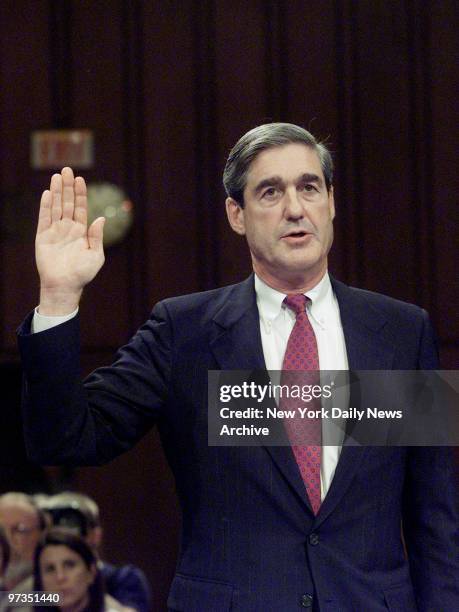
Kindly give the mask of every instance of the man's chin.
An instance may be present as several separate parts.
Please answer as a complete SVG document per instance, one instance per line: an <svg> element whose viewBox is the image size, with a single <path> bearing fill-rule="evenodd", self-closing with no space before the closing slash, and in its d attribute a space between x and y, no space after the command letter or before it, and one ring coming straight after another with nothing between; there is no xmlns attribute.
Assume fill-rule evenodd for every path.
<svg viewBox="0 0 459 612"><path fill-rule="evenodd" d="M293 253L284 259L278 267L278 273L287 278L291 277L302 276L308 277L309 275L314 274L322 267L320 261L314 257L305 257L304 254L297 253Z"/></svg>
<svg viewBox="0 0 459 612"><path fill-rule="evenodd" d="M255 274L269 286L279 291L284 292L296 291L301 292L308 290L317 284L321 280L325 273L327 268L326 264L316 265L306 265L304 262L297 265L286 265L262 269L254 267Z"/></svg>

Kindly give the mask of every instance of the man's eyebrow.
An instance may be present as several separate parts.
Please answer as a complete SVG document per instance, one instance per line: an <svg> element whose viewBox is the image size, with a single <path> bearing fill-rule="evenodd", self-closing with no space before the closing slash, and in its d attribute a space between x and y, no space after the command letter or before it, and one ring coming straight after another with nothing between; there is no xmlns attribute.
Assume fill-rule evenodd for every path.
<svg viewBox="0 0 459 612"><path fill-rule="evenodd" d="M324 183L322 178L319 176L315 174L310 173L306 173L302 175L301 176L298 182L311 183L317 183L318 187L322 187Z"/></svg>
<svg viewBox="0 0 459 612"><path fill-rule="evenodd" d="M276 175L276 176L269 177L264 179L257 184L254 189L254 193L257 194L261 192L265 187L277 186L283 184L283 181L281 177Z"/></svg>
<svg viewBox="0 0 459 612"><path fill-rule="evenodd" d="M276 176L269 177L262 180L255 186L254 191L255 194L259 194L265 187L275 187L280 185L284 185L284 180L280 176L274 175ZM319 175L312 173L304 173L298 177L298 179L294 182L299 183L316 183L320 189L323 187L324 183L323 179Z"/></svg>

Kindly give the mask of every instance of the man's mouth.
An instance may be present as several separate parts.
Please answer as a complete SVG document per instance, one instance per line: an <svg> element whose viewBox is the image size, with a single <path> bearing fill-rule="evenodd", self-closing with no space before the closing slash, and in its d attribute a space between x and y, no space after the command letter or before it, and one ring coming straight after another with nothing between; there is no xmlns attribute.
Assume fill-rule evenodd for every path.
<svg viewBox="0 0 459 612"><path fill-rule="evenodd" d="M306 238L306 237L311 235L310 233L304 230L295 230L285 234L281 237L283 240L292 241L299 241Z"/></svg>

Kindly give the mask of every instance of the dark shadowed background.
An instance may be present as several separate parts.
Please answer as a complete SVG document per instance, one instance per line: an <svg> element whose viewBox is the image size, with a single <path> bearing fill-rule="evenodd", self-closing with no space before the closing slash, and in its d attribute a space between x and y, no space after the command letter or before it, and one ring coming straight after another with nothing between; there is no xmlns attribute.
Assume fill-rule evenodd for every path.
<svg viewBox="0 0 459 612"><path fill-rule="evenodd" d="M21 387L14 329L37 302L37 280L34 265L33 240L40 193L48 185L50 173L30 169L29 144L31 130L54 128L89 128L95 132L96 167L82 174L89 180L104 180L123 186L135 204L135 226L121 245L107 249L105 267L85 293L82 305L84 373L110 360L115 348L126 341L160 298L236 282L251 272L244 241L227 228L221 175L228 151L242 133L260 123L279 120L299 123L327 141L335 157L336 236L330 270L341 280L427 307L438 332L443 368L454 369L459 362L458 285L457 121L458 4L452 0L284 0L274 1L236 0L110 0L3 0L0 4L0 259L0 366L4 427L12 433L2 451L5 458L0 478L1 490L78 487L94 496L100 504L106 530L106 556L110 561L139 563L153 583L156 609L162 610L175 562L179 521L173 481L153 431L134 450L103 468L42 471L26 464L19 441L18 395Z"/></svg>

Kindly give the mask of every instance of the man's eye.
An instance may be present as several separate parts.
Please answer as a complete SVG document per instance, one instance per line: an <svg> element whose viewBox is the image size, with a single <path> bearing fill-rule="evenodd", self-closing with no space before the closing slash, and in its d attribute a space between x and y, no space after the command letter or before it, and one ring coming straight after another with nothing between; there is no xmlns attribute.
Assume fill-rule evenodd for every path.
<svg viewBox="0 0 459 612"><path fill-rule="evenodd" d="M305 184L303 188L305 190L303 191L310 192L317 191L317 189L315 185L311 184Z"/></svg>
<svg viewBox="0 0 459 612"><path fill-rule="evenodd" d="M278 189L274 187L270 187L265 190L262 195L263 198L272 198L276 196L278 192Z"/></svg>

